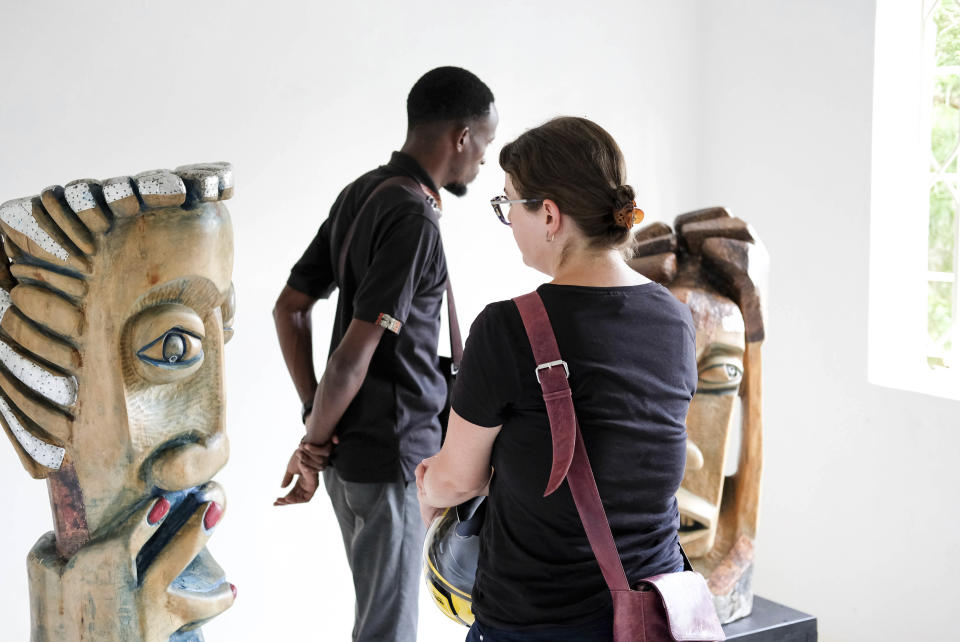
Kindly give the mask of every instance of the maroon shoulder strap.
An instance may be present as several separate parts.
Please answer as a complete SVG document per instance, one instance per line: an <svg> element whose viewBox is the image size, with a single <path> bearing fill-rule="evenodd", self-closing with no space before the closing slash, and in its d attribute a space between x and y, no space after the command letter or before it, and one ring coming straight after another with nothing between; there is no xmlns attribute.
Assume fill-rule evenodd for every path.
<svg viewBox="0 0 960 642"><path fill-rule="evenodd" d="M373 196L383 189L392 185L406 185L414 189L419 189L439 206L440 202L438 195L415 179L407 176L394 176L383 181L372 190L358 210L346 232L338 256L337 271L335 275L338 282L338 286L342 284L345 271L347 255L350 246L358 223ZM462 337L459 326L451 282L448 277L446 284L447 306L451 349L454 372L458 371L462 360L463 348Z"/></svg>
<svg viewBox="0 0 960 642"><path fill-rule="evenodd" d="M553 331L541 299L536 292L512 299L518 308L537 363L535 374L542 388L550 423L553 445L553 460L549 479L544 496L552 494L567 475L574 456L577 429L571 391L568 384L568 365L562 361Z"/></svg>
<svg viewBox="0 0 960 642"><path fill-rule="evenodd" d="M539 294L534 292L513 299L519 310L537 364L536 375L541 385L553 436L553 461L550 478L545 496L553 492L566 477L586 534L610 590L629 590L629 585L599 494L576 417L568 380L569 372L567 364L561 359L554 332Z"/></svg>
<svg viewBox="0 0 960 642"><path fill-rule="evenodd" d="M461 365L463 352L463 343L457 316L455 301L451 281L448 274L446 287L449 333L450 340L452 364L453 370L452 374L457 374Z"/></svg>

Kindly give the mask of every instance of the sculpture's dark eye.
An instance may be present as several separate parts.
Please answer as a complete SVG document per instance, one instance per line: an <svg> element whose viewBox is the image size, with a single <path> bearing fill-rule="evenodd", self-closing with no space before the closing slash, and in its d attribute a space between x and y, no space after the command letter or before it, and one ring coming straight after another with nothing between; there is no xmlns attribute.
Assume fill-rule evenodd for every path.
<svg viewBox="0 0 960 642"><path fill-rule="evenodd" d="M187 367L197 362L203 355L201 338L183 328L177 327L169 330L138 350L137 355L144 362L154 366L171 369Z"/></svg>
<svg viewBox="0 0 960 642"><path fill-rule="evenodd" d="M722 394L736 391L739 387L743 376L742 361L729 356L721 356L708 359L699 367L698 392L703 393Z"/></svg>
<svg viewBox="0 0 960 642"><path fill-rule="evenodd" d="M175 333L168 333L164 339L163 346L163 359L169 363L175 363L182 360L186 352L186 341L182 335Z"/></svg>

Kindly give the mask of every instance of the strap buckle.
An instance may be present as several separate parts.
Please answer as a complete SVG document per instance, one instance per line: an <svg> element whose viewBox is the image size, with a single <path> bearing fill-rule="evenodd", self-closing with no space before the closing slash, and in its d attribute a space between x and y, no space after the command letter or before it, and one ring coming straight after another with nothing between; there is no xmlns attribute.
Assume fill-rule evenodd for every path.
<svg viewBox="0 0 960 642"><path fill-rule="evenodd" d="M541 383L539 372L542 369L548 369L552 367L562 365L565 371L566 376L569 380L569 368L567 363L563 360L554 361L538 365L535 370L535 373L538 383Z"/></svg>

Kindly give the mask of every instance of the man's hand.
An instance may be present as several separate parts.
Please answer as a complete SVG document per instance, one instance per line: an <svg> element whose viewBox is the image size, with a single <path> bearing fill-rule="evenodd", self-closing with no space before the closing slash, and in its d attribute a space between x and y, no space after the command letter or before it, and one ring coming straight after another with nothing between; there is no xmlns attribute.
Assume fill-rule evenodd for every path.
<svg viewBox="0 0 960 642"><path fill-rule="evenodd" d="M281 487L286 488L296 478L296 483L286 496L279 498L274 502L274 506L278 506L309 502L312 498L319 486L319 475L317 470L303 463L299 446L289 460L283 479Z"/></svg>
<svg viewBox="0 0 960 642"><path fill-rule="evenodd" d="M334 446L338 444L339 440L337 436L333 436L330 441L319 445L304 441L299 445L300 460L302 465L319 472L323 471L328 465Z"/></svg>

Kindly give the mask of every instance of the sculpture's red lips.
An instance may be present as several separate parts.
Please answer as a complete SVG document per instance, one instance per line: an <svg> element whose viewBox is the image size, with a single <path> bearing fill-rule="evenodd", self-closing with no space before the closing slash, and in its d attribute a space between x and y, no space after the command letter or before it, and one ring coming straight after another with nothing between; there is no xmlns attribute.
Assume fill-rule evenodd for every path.
<svg viewBox="0 0 960 642"><path fill-rule="evenodd" d="M198 627L230 606L236 598L236 588L226 580L223 570L210 553L206 545L224 515L226 502L222 487L214 481L201 486L177 491L163 491L147 518L159 516L156 531L142 547L136 557L138 583L146 587L152 582L159 582L156 586L164 591L168 598L168 607L184 625L180 629L184 631Z"/></svg>

